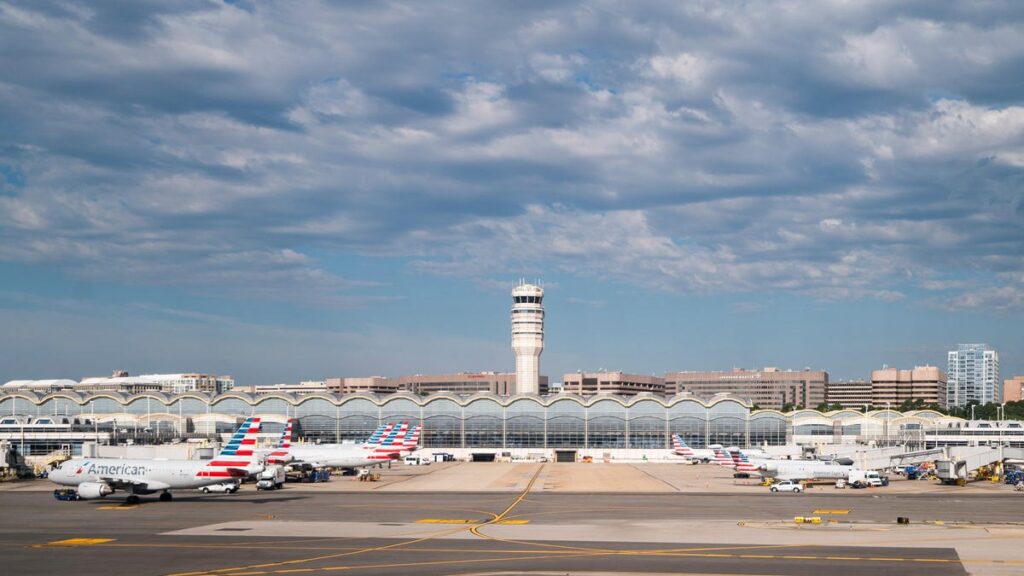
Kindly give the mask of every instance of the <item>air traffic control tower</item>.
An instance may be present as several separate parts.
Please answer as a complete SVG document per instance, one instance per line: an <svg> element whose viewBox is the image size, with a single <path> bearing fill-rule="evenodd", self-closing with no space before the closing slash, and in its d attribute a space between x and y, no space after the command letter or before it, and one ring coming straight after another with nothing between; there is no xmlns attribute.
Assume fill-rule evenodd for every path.
<svg viewBox="0 0 1024 576"><path fill-rule="evenodd" d="M512 331L512 347L516 361L516 393L539 394L539 359L544 347L544 311L542 304L544 291L542 287L522 281L512 289L513 305L511 313Z"/></svg>

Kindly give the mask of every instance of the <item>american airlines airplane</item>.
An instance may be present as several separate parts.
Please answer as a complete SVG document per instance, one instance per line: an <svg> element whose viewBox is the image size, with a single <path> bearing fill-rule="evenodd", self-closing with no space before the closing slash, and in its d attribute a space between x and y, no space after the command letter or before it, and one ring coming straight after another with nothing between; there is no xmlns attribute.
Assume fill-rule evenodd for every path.
<svg viewBox="0 0 1024 576"><path fill-rule="evenodd" d="M254 452L256 441L260 426L260 418L248 418L213 460L118 459L110 458L78 458L66 461L48 475L49 479L60 485L77 487L77 493L80 499L92 499L101 498L120 490L128 492L127 503L139 503L139 496L160 492L159 501L172 501L171 489L193 489L234 479L244 478L260 472L263 468Z"/></svg>
<svg viewBox="0 0 1024 576"><path fill-rule="evenodd" d="M746 475L758 473L764 478L772 478L778 480L840 479L848 477L850 472L854 467L849 465L817 460L750 459L739 451L731 451L737 473Z"/></svg>
<svg viewBox="0 0 1024 576"><path fill-rule="evenodd" d="M402 456L417 449L422 426L417 425L410 435L407 422L403 422L397 427L391 424L385 426L378 436L375 431L376 441L369 440L363 444L321 445L291 445L292 422L289 421L276 448L268 455L267 462L271 464L288 464L294 466L345 468L356 468L374 465L385 461L398 459Z"/></svg>
<svg viewBox="0 0 1024 576"><path fill-rule="evenodd" d="M716 456L713 447L719 445L714 445L706 449L695 449L688 446L679 434L673 434L673 445L674 453L687 459L694 462L699 461L706 463L716 459Z"/></svg>

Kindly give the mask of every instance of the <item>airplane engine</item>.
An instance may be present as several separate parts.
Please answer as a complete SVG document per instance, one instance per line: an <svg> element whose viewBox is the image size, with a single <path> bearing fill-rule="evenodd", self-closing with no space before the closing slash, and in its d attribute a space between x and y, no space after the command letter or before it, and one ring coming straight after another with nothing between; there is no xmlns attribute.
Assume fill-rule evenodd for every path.
<svg viewBox="0 0 1024 576"><path fill-rule="evenodd" d="M97 499L113 493L113 489L108 484L97 482L85 482L78 485L77 492L80 499Z"/></svg>

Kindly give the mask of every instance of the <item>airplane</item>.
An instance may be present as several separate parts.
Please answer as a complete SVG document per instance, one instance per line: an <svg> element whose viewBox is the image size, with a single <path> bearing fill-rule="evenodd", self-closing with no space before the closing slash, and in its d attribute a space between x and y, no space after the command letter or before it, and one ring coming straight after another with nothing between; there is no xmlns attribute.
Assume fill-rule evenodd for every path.
<svg viewBox="0 0 1024 576"><path fill-rule="evenodd" d="M348 444L336 445L292 445L290 441L291 427L289 422L277 446L268 458L268 463L287 463L296 467L307 467L356 468L374 465L385 461L399 459L403 454L414 451L417 447L422 426L417 425L411 434L408 433L408 422L403 422L397 426L388 424L381 432L376 443L368 441L359 445Z"/></svg>
<svg viewBox="0 0 1024 576"><path fill-rule="evenodd" d="M835 464L814 460L774 460L761 464L758 468L762 477L783 480L830 479L848 478L851 470L855 468L851 465Z"/></svg>
<svg viewBox="0 0 1024 576"><path fill-rule="evenodd" d="M76 487L78 498L86 500L102 498L119 490L128 492L126 503L135 504L140 501L139 495L146 495L160 492L159 500L165 502L172 500L171 489L191 489L221 483L227 480L245 478L262 471L263 467L253 452L260 427L260 418L251 417L246 420L213 460L126 459L104 458L77 458L66 461L48 475L49 479L59 485Z"/></svg>
<svg viewBox="0 0 1024 576"><path fill-rule="evenodd" d="M693 462L699 461L706 463L715 459L715 454L713 448L701 449L695 449L688 446L679 434L672 434L674 453L687 459Z"/></svg>

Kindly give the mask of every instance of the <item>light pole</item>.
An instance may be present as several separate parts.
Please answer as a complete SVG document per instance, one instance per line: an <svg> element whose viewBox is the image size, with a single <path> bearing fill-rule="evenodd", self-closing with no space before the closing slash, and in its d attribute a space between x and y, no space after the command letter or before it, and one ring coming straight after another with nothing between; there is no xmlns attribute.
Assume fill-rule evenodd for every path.
<svg viewBox="0 0 1024 576"><path fill-rule="evenodd" d="M889 445L889 421L891 417L890 408L890 402L886 402L886 409L884 425L885 427L884 433L885 435L885 446L888 447Z"/></svg>
<svg viewBox="0 0 1024 576"><path fill-rule="evenodd" d="M976 405L972 404L971 407L971 421L973 422L975 418L975 409Z"/></svg>

